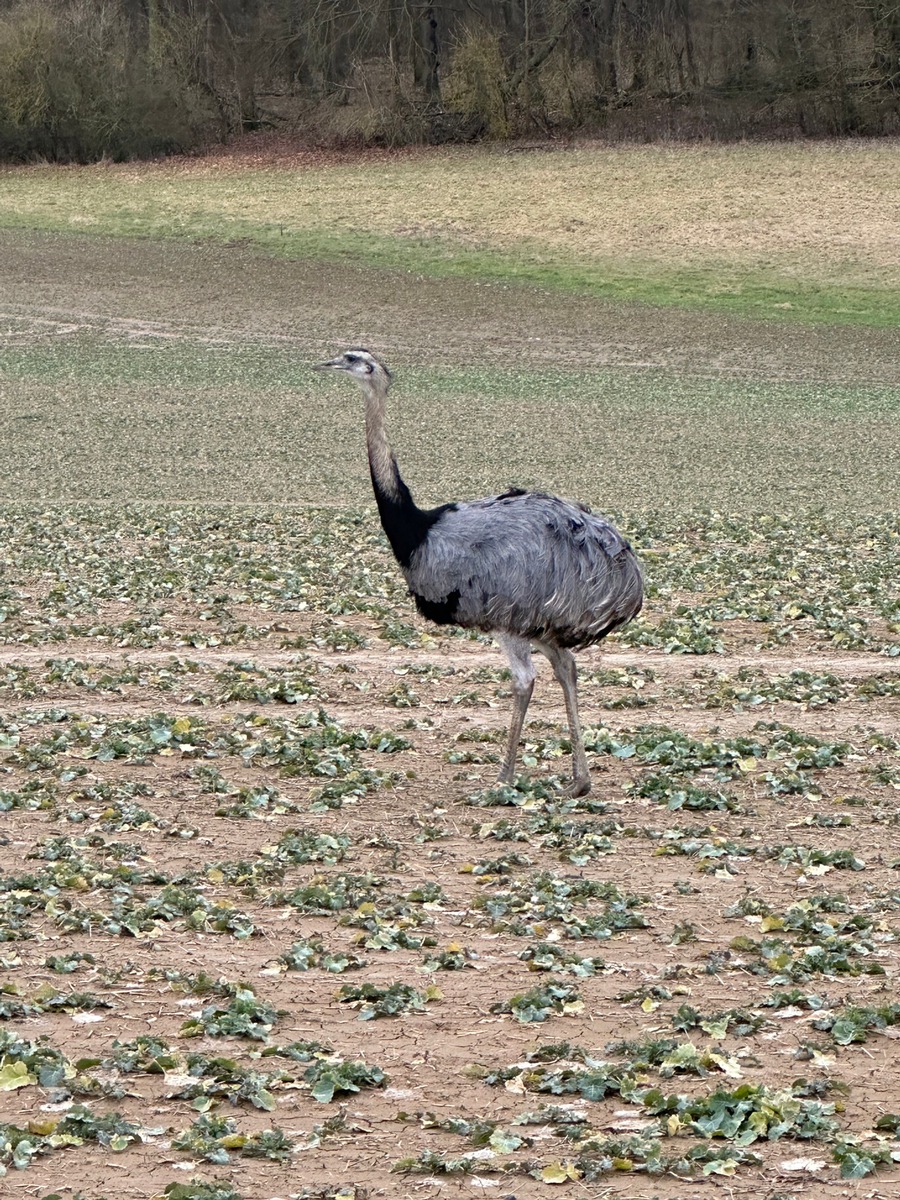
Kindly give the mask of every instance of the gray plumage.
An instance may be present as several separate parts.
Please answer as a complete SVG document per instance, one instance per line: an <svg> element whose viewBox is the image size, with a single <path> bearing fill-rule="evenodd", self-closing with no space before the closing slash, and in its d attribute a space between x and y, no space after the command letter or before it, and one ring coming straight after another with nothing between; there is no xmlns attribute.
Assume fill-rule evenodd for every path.
<svg viewBox="0 0 900 1200"><path fill-rule="evenodd" d="M549 640L564 648L581 648L595 643L640 610L643 583L637 561L624 538L609 522L584 507L542 492L511 492L500 496L458 505L442 514L404 572L413 594L429 603L440 603L455 592L458 596L454 620L456 624L538 640Z"/></svg>
<svg viewBox="0 0 900 1200"><path fill-rule="evenodd" d="M392 376L367 350L350 350L320 367L346 370L360 383L366 398L366 438L373 487L382 523L420 613L434 622L480 629L495 635L506 653L512 674L513 714L500 781L513 781L517 749L536 674L532 659L532 647L547 656L563 690L573 750L573 795L584 795L590 790L590 778L582 741L577 703L577 671L571 650L592 645L637 615L643 603L643 583L639 563L629 544L610 522L583 506L545 493L514 489L496 497L419 510L399 472L385 429L385 401Z"/></svg>

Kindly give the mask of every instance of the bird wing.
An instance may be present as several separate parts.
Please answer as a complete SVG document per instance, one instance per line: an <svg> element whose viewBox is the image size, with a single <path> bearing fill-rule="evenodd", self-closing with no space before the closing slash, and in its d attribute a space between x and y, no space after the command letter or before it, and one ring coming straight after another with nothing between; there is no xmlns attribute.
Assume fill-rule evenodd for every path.
<svg viewBox="0 0 900 1200"><path fill-rule="evenodd" d="M573 503L541 493L512 493L456 506L443 513L413 557L405 575L421 612L430 619L553 641L570 646L590 644L635 615L640 608L643 592L639 565L628 543L610 522Z"/></svg>

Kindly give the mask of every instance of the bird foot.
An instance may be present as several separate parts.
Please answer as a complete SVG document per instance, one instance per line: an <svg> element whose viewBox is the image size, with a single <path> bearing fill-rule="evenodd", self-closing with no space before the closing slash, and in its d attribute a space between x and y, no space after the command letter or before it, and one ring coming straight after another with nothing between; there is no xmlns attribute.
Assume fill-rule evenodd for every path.
<svg viewBox="0 0 900 1200"><path fill-rule="evenodd" d="M592 784L590 776L574 778L571 784L565 789L566 795L572 798L576 798L586 796L591 792Z"/></svg>

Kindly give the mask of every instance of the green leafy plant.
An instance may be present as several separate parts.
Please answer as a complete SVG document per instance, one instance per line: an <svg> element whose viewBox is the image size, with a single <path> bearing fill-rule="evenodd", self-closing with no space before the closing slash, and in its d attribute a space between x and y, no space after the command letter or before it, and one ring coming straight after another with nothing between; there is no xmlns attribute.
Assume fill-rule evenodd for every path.
<svg viewBox="0 0 900 1200"><path fill-rule="evenodd" d="M321 1103L329 1103L336 1094L346 1094L359 1092L363 1088L377 1088L383 1086L388 1080L380 1067L333 1058L317 1059L305 1072L303 1078L310 1086L312 1098Z"/></svg>
<svg viewBox="0 0 900 1200"><path fill-rule="evenodd" d="M280 1162L286 1161L291 1157L292 1143L280 1129L275 1128L250 1134L240 1133L233 1118L204 1113L199 1116L189 1129L181 1131L172 1138L173 1149L186 1151L217 1164L229 1163L232 1153L244 1157L265 1158Z"/></svg>
<svg viewBox="0 0 900 1200"><path fill-rule="evenodd" d="M580 1012L584 1009L584 1004L575 988L569 985L549 983L545 985L514 996L506 1001L499 1001L492 1005L490 1011L497 1013L511 1013L519 1022L543 1022L553 1015L568 1015Z"/></svg>
<svg viewBox="0 0 900 1200"><path fill-rule="evenodd" d="M188 1020L181 1027L182 1036L195 1037L203 1034L214 1037L231 1036L245 1037L264 1042L278 1018L278 1013L270 1004L257 998L251 988L239 988L229 1004L214 1004L204 1007L199 1015Z"/></svg>
<svg viewBox="0 0 900 1200"><path fill-rule="evenodd" d="M242 1200L242 1198L229 1184L217 1182L209 1182L198 1179L194 1179L187 1183L171 1183L166 1186L162 1194L163 1200Z"/></svg>
<svg viewBox="0 0 900 1200"><path fill-rule="evenodd" d="M364 968L367 960L353 954L340 954L328 951L320 940L296 941L290 948L279 956L279 961L289 970L305 971L315 967L333 973L341 973L347 970Z"/></svg>
<svg viewBox="0 0 900 1200"><path fill-rule="evenodd" d="M395 1016L405 1012L424 1012L427 1003L441 998L441 991L432 985L421 992L409 985L398 982L382 989L372 984L365 983L361 985L344 985L339 989L337 996L340 1002L359 1010L359 1020L370 1020L378 1017Z"/></svg>
<svg viewBox="0 0 900 1200"><path fill-rule="evenodd" d="M604 959L597 957L582 957L566 950L556 943L537 942L519 953L519 959L526 962L530 970L539 971L557 971L581 977L590 977L603 970L605 966Z"/></svg>

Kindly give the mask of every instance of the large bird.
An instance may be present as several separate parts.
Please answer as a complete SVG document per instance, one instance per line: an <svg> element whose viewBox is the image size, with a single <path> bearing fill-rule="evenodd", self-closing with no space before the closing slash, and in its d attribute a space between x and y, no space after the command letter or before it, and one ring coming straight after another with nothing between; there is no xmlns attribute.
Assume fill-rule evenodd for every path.
<svg viewBox="0 0 900 1200"><path fill-rule="evenodd" d="M366 349L350 349L316 368L345 371L357 381L365 396L366 439L372 482L381 522L419 612L433 622L479 629L494 635L508 658L512 678L513 708L506 755L498 779L509 784L514 778L519 741L536 674L531 652L534 647L548 658L564 695L573 755L572 796L586 795L592 788L578 716L576 663L571 650L593 645L634 617L642 609L643 583L640 565L630 545L610 522L581 505L541 492L513 489L495 497L420 510L401 476L385 428L385 407L392 374Z"/></svg>

